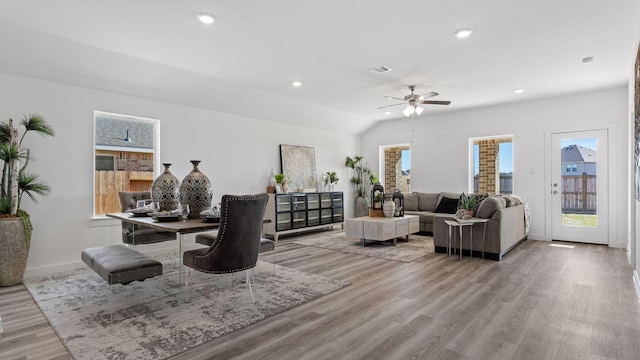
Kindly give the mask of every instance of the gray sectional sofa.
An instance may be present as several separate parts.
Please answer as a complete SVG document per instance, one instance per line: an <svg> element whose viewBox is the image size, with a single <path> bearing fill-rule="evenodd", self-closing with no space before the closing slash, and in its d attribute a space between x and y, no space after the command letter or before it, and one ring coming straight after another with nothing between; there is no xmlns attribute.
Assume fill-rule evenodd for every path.
<svg viewBox="0 0 640 360"><path fill-rule="evenodd" d="M474 213L474 217L487 219L486 235L484 247L485 258L501 260L504 255L527 238L525 219L525 208L518 197L497 195L483 199ZM418 215L420 220L420 231L433 234L435 251L439 253L446 253L449 233L445 220L453 219L460 193L430 193L415 192L404 194L405 214ZM472 252L473 256L480 256L483 250L482 241L484 228L483 224L479 223L472 226L474 239ZM465 227L463 234L463 255L469 255L469 228ZM457 249L459 244L454 234L452 248Z"/></svg>

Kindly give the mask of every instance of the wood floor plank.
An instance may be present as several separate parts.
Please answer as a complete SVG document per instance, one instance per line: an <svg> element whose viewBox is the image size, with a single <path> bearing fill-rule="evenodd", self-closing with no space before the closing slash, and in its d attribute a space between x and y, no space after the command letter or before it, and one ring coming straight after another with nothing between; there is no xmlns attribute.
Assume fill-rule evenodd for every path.
<svg viewBox="0 0 640 360"><path fill-rule="evenodd" d="M640 308L632 280L632 271L623 250L594 245L572 244L574 248L550 247L548 242L526 241L499 262L489 260L451 257L441 254L430 254L409 264L296 244L294 240L319 236L312 234L282 239L276 243L276 264L350 282L350 286L239 330L174 357L178 359L454 359L638 359L640 352ZM0 339L0 359L68 359L69 355L23 286L0 288L0 315L3 319L5 332ZM260 255L263 261L273 261L272 253Z"/></svg>

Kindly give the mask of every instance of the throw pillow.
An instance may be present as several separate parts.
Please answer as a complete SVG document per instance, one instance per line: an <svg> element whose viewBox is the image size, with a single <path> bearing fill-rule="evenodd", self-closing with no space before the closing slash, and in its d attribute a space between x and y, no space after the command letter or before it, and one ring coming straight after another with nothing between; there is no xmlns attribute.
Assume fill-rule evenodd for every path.
<svg viewBox="0 0 640 360"><path fill-rule="evenodd" d="M418 200L418 209L421 211L430 211L432 212L436 210L437 206L437 202L439 194L437 193L425 193L417 192Z"/></svg>
<svg viewBox="0 0 640 360"><path fill-rule="evenodd" d="M442 213L455 214L458 208L458 204L459 200L458 198L453 198L443 197L437 207L435 211L437 213Z"/></svg>
<svg viewBox="0 0 640 360"><path fill-rule="evenodd" d="M418 211L418 195L415 193L403 193L404 199L404 210L407 211Z"/></svg>

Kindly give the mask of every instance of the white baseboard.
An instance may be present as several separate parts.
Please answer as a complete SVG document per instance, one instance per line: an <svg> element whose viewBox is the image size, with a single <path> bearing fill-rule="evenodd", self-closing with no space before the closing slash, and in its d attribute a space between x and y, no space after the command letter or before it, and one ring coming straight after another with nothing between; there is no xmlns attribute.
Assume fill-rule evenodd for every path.
<svg viewBox="0 0 640 360"><path fill-rule="evenodd" d="M548 238L543 234L528 233L527 238L531 240L549 241L552 240Z"/></svg>
<svg viewBox="0 0 640 360"><path fill-rule="evenodd" d="M637 271L635 269L633 272L633 280L635 287L637 296L639 301L640 301L640 279Z"/></svg>

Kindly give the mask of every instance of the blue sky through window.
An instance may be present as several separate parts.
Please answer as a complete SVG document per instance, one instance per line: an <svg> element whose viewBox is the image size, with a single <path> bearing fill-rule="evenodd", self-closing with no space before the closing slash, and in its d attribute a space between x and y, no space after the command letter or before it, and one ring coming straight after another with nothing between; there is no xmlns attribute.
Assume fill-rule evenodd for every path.
<svg viewBox="0 0 640 360"><path fill-rule="evenodd" d="M402 169L403 171L410 170L411 164L410 154L410 150L402 150L401 153Z"/></svg>
<svg viewBox="0 0 640 360"><path fill-rule="evenodd" d="M499 143L499 173L508 173L513 171L513 142L507 143ZM479 169L479 146L475 143L473 148L474 170L474 174L478 175Z"/></svg>

